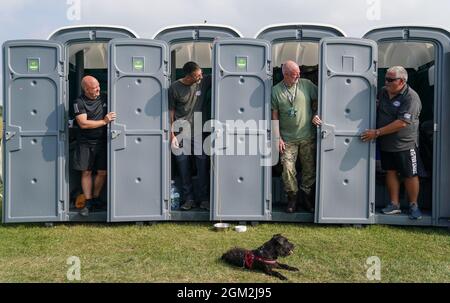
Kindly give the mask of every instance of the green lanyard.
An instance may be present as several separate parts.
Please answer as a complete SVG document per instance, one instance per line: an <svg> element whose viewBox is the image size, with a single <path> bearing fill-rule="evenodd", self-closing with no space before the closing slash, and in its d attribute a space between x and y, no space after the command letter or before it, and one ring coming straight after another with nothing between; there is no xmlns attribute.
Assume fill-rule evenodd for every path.
<svg viewBox="0 0 450 303"><path fill-rule="evenodd" d="M286 92L288 96L288 99L291 104L292 107L293 105L293 103L296 97L297 92L297 88L298 82L295 84L295 89L294 94L293 96L284 82L283 83L284 87Z"/></svg>
<svg viewBox="0 0 450 303"><path fill-rule="evenodd" d="M294 101L296 98L297 92L297 88L298 82L296 83L295 88L294 94L291 94L291 93L284 82L283 83L284 87L286 92L288 96L288 100L291 105L291 107L288 111L288 116L291 117L295 117L298 111L294 106Z"/></svg>

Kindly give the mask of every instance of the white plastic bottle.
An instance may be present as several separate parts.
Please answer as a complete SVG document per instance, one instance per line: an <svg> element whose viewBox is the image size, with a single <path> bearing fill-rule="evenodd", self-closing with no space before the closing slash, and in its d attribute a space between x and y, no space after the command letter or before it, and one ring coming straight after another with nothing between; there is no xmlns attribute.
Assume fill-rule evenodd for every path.
<svg viewBox="0 0 450 303"><path fill-rule="evenodd" d="M173 179L171 182L170 196L171 206L171 210L179 210L180 206L180 195L175 185L175 181Z"/></svg>

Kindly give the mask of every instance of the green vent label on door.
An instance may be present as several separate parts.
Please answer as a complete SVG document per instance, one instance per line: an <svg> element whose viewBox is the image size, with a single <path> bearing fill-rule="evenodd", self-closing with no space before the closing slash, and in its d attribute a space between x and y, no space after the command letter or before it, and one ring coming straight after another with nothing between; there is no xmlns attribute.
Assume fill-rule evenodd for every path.
<svg viewBox="0 0 450 303"><path fill-rule="evenodd" d="M143 71L144 69L144 57L133 57L133 67L134 71Z"/></svg>
<svg viewBox="0 0 450 303"><path fill-rule="evenodd" d="M236 59L236 66L238 70L245 71L247 70L247 57L237 56Z"/></svg>
<svg viewBox="0 0 450 303"><path fill-rule="evenodd" d="M28 71L31 72L39 72L40 64L39 59L37 58L28 58L27 61Z"/></svg>

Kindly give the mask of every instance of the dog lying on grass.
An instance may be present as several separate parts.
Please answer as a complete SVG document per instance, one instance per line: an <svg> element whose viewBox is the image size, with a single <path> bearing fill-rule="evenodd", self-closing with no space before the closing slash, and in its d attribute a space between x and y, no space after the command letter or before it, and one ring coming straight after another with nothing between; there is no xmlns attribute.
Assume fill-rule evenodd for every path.
<svg viewBox="0 0 450 303"><path fill-rule="evenodd" d="M284 257L293 254L294 244L290 243L288 239L280 234L276 234L267 242L257 249L251 250L236 247L229 250L221 257L224 261L232 265L249 269L261 270L266 274L277 277L282 280L288 280L285 276L278 272L273 270L277 268L292 271L298 271L298 269L285 264L279 263L277 260L278 257Z"/></svg>

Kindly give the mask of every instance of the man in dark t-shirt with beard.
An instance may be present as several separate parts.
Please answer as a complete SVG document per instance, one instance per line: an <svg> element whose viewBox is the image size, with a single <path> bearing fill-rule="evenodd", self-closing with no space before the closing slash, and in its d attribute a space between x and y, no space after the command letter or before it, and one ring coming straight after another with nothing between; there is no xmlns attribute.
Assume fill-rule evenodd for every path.
<svg viewBox="0 0 450 303"><path fill-rule="evenodd" d="M74 169L81 171L81 184L86 200L85 207L80 211L80 215L84 216L88 216L94 205L99 205L100 201L98 199L106 179L107 159L106 147L107 135L107 124L115 120L116 116L114 112L107 113L106 97L100 95L100 88L98 80L91 76L85 76L82 80L81 85L84 93L74 102L74 111L78 125L80 129L77 139L77 147L74 156ZM97 172L93 183L92 176L93 170Z"/></svg>

